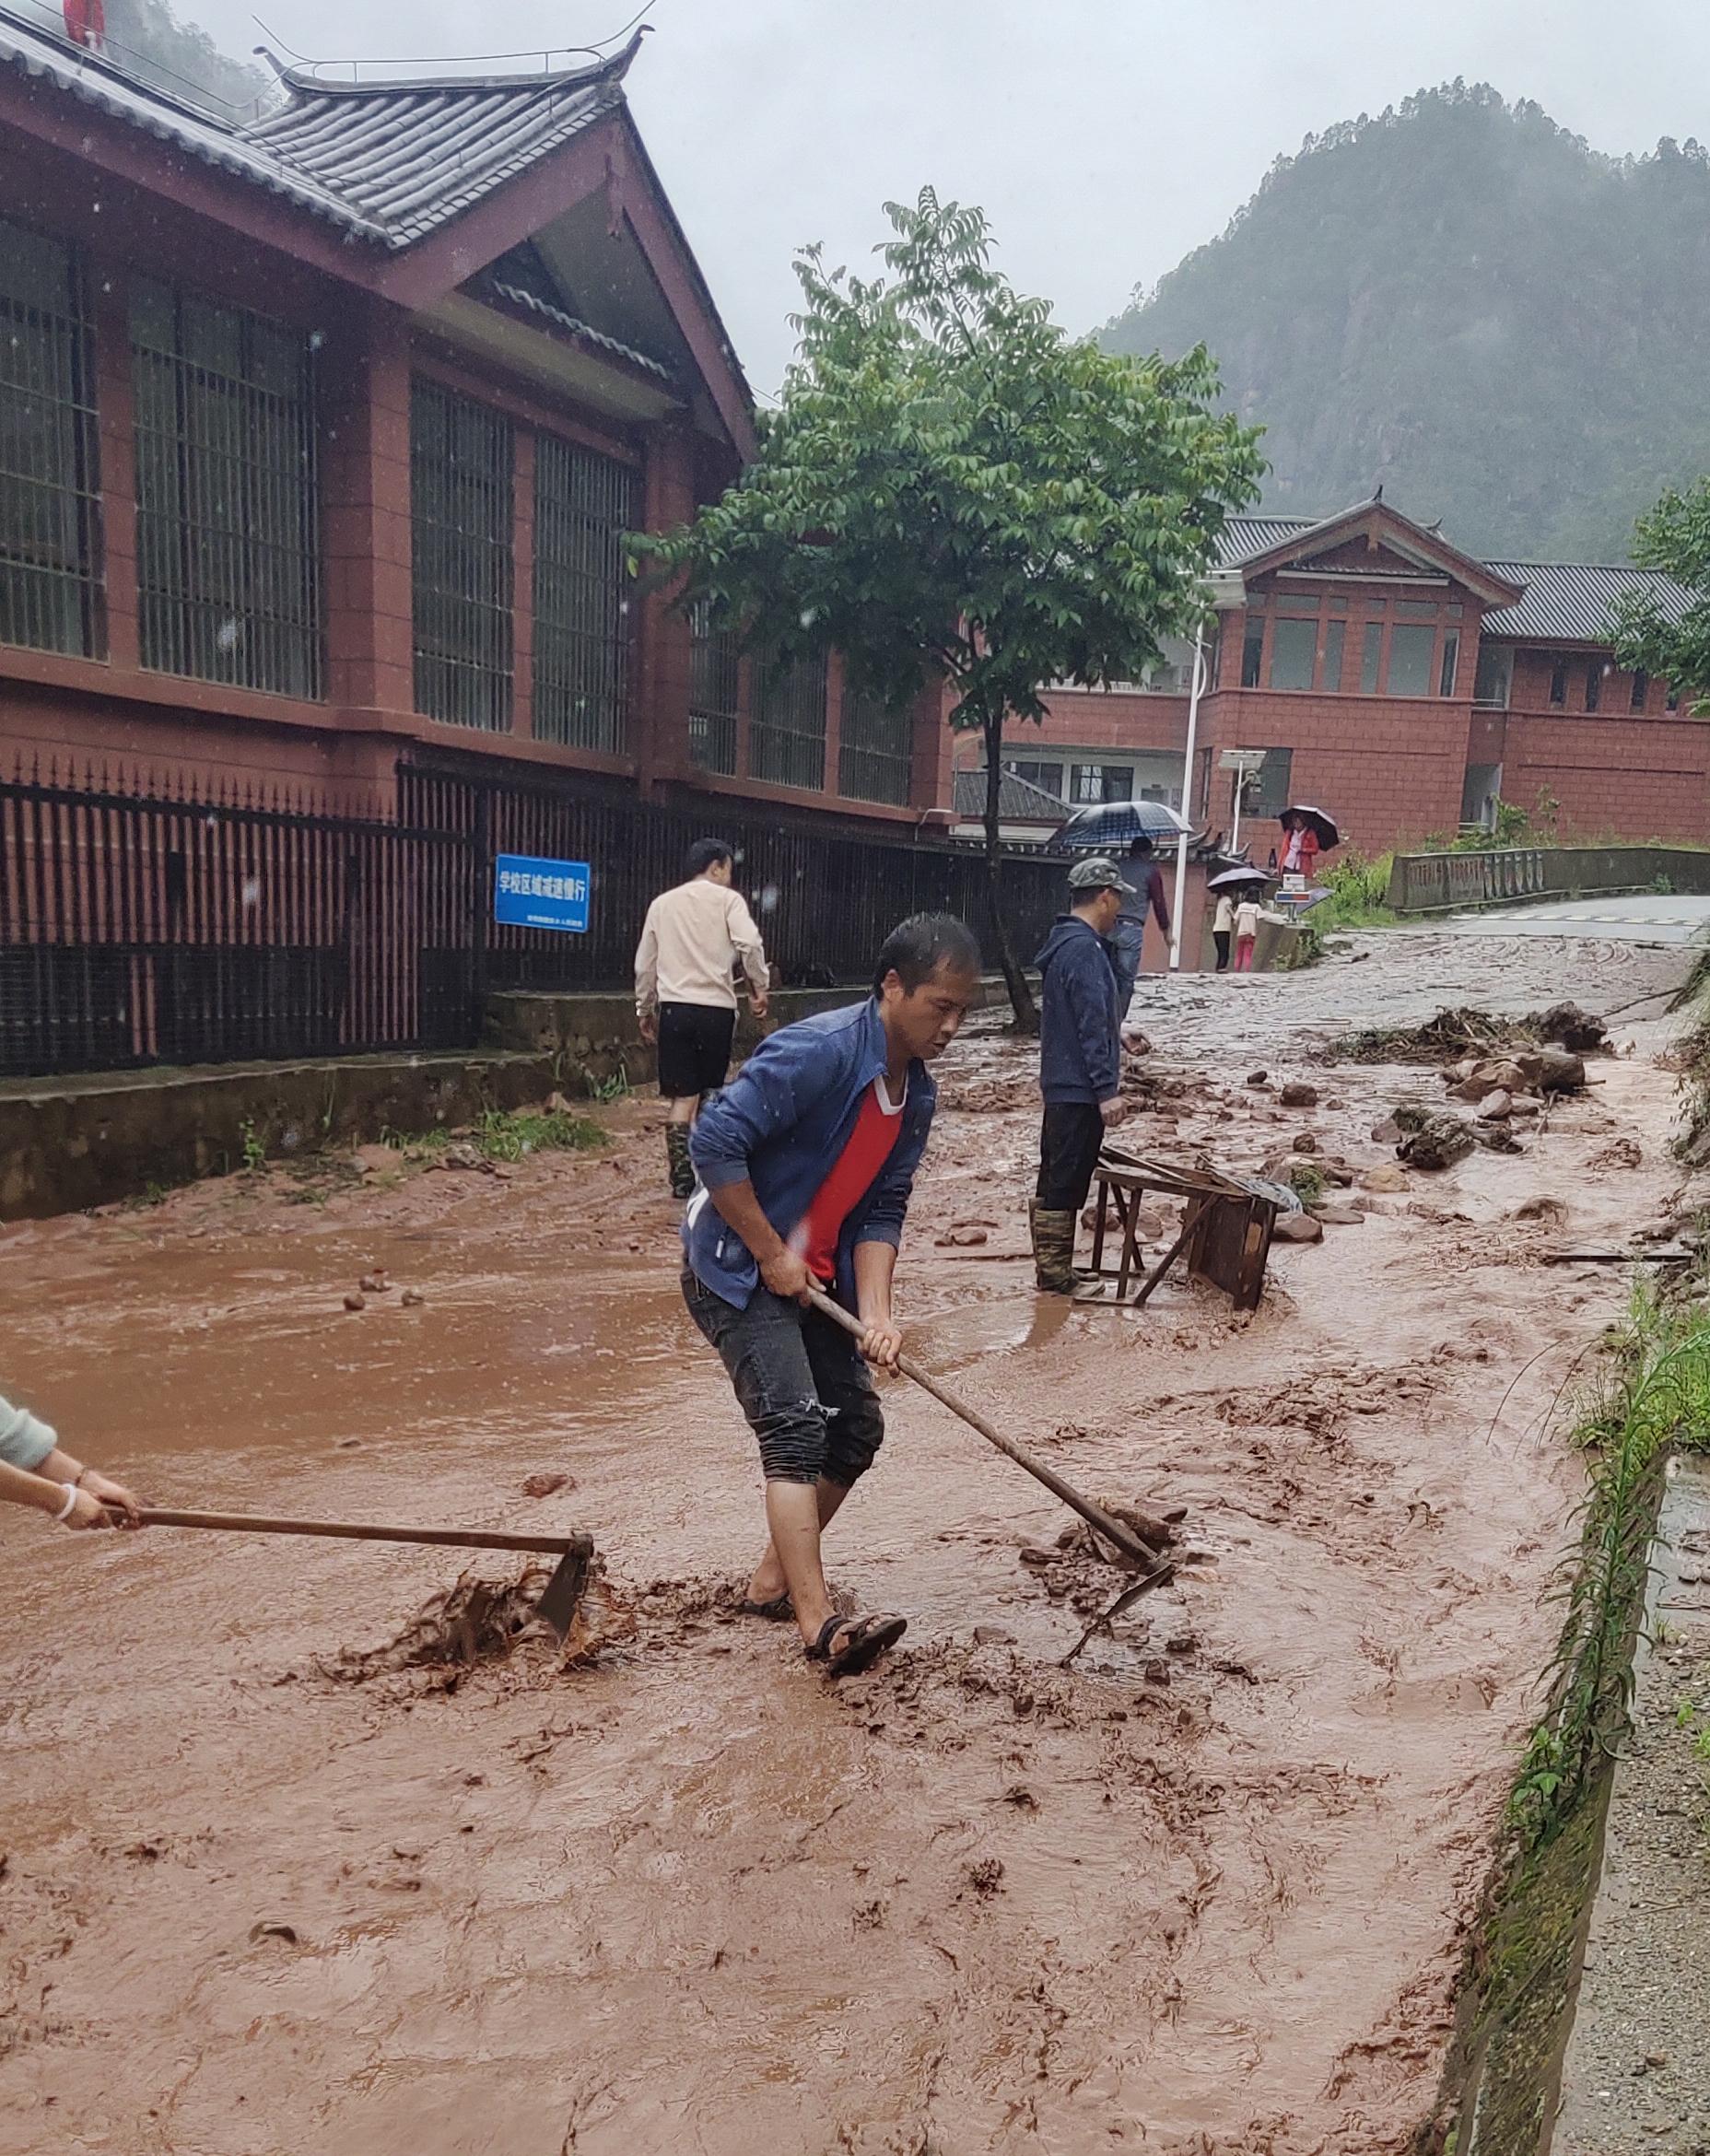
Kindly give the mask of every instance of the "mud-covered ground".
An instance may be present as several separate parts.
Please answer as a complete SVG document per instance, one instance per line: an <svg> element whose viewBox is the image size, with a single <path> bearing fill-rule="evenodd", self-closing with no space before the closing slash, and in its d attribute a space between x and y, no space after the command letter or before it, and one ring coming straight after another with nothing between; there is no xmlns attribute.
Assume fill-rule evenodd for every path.
<svg viewBox="0 0 1710 2156"><path fill-rule="evenodd" d="M1182 1507L1194 1562L1062 1670L1100 1577L1085 1564L1022 1562L1066 1524L1047 1494L930 1400L894 1387L886 1452L832 1532L833 1579L851 1599L906 1611L912 1628L888 1665L833 1691L801 1660L791 1629L733 1617L728 1597L756 1552L756 1463L719 1369L682 1311L653 1108L627 1103L604 1154L536 1158L511 1170L228 1180L141 1209L0 1231L0 1373L85 1452L163 1503L351 1517L591 1528L609 1565L603 1652L568 1671L540 1642L448 1689L429 1672L340 1679L339 1656L384 1646L459 1569L453 1553L175 1532L74 1539L20 1514L0 1520L0 2150L148 2156L952 2155L1142 2148L1173 2156L1369 2156L1403 2148L1435 2092L1459 1952L1552 1620L1540 1601L1576 1493L1576 1468L1541 1427L1556 1391L1623 1291L1619 1267L1546 1267L1552 1248L1617 1248L1676 1202L1658 1001L1681 955L1392 934L1303 977L1143 985L1135 1015L1154 1041L1129 1142L1251 1169L1309 1131L1353 1171L1362 1222L1273 1255L1268 1303L1253 1319L1175 1283L1142 1314L1036 1301L1022 1256L1036 1114L1027 1052L976 1027L943 1067L945 1100L903 1260L901 1304L916 1354L1095 1494ZM1522 1011L1567 994L1607 1011L1637 1053L1608 1060L1522 1154L1358 1186L1394 1156L1368 1135L1380 1112L1430 1074L1319 1063L1319 1044L1349 1025L1422 1018L1447 1001ZM1321 1105L1292 1111L1244 1081L1255 1067L1318 1084ZM350 1314L342 1298L377 1263L395 1284ZM556 1471L574 1485L530 1498L525 1479Z"/></svg>

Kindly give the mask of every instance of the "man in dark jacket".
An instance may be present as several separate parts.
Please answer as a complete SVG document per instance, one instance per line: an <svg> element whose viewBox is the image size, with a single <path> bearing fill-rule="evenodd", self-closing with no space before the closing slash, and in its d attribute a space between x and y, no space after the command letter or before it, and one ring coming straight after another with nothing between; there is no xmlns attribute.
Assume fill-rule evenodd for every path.
<svg viewBox="0 0 1710 2156"><path fill-rule="evenodd" d="M1136 895L1109 858L1095 857L1076 862L1069 875L1071 911L1059 918L1037 957L1042 981L1040 1087L1044 1101L1040 1167L1031 1217L1037 1285L1044 1292L1074 1293L1073 1248L1077 1214L1086 1201L1105 1128L1119 1115L1119 1006L1115 955L1107 940L1125 899Z"/></svg>
<svg viewBox="0 0 1710 2156"><path fill-rule="evenodd" d="M691 1155L700 1181L683 1220L685 1299L693 1320L720 1354L760 1450L769 1541L744 1604L755 1615L794 1616L807 1653L836 1677L863 1669L904 1633L900 1615L839 1616L826 1588L820 1533L873 1460L883 1435L883 1414L863 1359L894 1368L901 1343L891 1308L892 1276L908 1204L932 1118L936 1090L925 1064L948 1046L978 990L978 948L966 925L947 915L917 915L894 929L879 955L873 995L866 1002L806 1019L771 1035L691 1127ZM806 1301L810 1283L858 1317L865 1330L861 1343Z"/></svg>

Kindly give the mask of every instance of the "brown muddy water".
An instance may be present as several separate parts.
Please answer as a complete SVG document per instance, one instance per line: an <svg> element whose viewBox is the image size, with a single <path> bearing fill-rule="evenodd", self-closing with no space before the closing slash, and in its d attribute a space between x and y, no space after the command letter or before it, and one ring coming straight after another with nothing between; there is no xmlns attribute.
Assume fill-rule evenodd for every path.
<svg viewBox="0 0 1710 2156"><path fill-rule="evenodd" d="M728 1596L755 1555L759 1488L750 1439L680 1300L654 1108L628 1103L606 1154L350 1184L314 1204L283 1176L201 1186L156 1206L0 1234L0 1375L83 1451L163 1504L451 1523L591 1527L608 1566L604 1651L568 1671L536 1641L448 1689L419 1671L339 1682L328 1669L386 1646L458 1571L455 1553L175 1533L73 1539L18 1513L0 1519L6 1679L0 1705L0 2151L147 2156L964 2155L1141 2148L1175 2156L1367 2156L1405 2148L1435 2093L1464 1939L1553 1623L1538 1599L1565 1534L1577 1471L1542 1424L1571 1362L1621 1300L1620 1269L1546 1269L1545 1248L1610 1242L1665 1214L1675 1188L1656 1004L1521 1158L1486 1155L1379 1195L1317 1248L1277 1248L1267 1306L1247 1320L1201 1291L1168 1286L1145 1314L1037 1303L1021 1256L1036 1115L1027 1052L984 1033L957 1044L902 1268L912 1352L1096 1495L1183 1507L1194 1563L1062 1670L1093 1578L1018 1560L1068 1524L1046 1494L931 1400L893 1386L886 1452L832 1532L832 1577L850 1600L906 1611L911 1631L888 1665L834 1691L803 1665L788 1628L734 1617ZM1145 1148L1254 1168L1307 1128L1359 1174L1390 1158L1367 1134L1379 1110L1431 1077L1318 1064L1318 1044L1344 1025L1426 1016L1441 1001L1525 1010L1568 993L1607 1009L1678 978L1680 955L1485 943L1395 934L1300 978L1142 984L1149 1071L1190 1080L1130 1126ZM1318 1109L1288 1111L1242 1082L1254 1066L1319 1084ZM396 1285L354 1315L341 1298L376 1263ZM985 1245L940 1248L938 1234L988 1223ZM1566 1208L1562 1221L1515 1218L1540 1192ZM530 1499L524 1480L552 1471L575 1486Z"/></svg>

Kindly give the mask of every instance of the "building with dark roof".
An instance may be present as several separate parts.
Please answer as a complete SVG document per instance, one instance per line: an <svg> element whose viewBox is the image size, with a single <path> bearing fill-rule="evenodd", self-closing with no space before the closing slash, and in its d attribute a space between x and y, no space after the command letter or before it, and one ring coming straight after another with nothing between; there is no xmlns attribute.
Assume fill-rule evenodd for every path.
<svg viewBox="0 0 1710 2156"><path fill-rule="evenodd" d="M218 781L357 782L371 799L400 799L400 774L437 770L683 804L717 824L720 802L773 807L800 823L908 830L935 803L937 708L889 712L841 693L837 662L771 670L626 572L622 533L673 527L731 482L754 447L753 400L715 303L635 124L625 91L640 37L609 57L529 74L365 79L321 67L279 68L276 93L246 114L161 89L65 36L57 7L0 3L0 764L117 765Z"/></svg>
<svg viewBox="0 0 1710 2156"><path fill-rule="evenodd" d="M1710 721L1692 717L1668 685L1617 666L1610 610L1623 592L1643 586L1677 614L1691 595L1666 578L1628 567L1481 561L1376 498L1324 519L1249 514L1228 520L1212 583L1217 628L1201 707L1191 812L1196 824L1232 830L1240 784L1242 826L1262 861L1271 839L1262 828L1292 799L1318 803L1337 816L1347 841L1368 854L1473 824L1493 825L1499 802L1564 835L1699 840L1710 835ZM1092 689L1058 684L1045 724L1013 729L1012 769L1074 807L1102 799L1151 796L1182 808L1190 651L1172 646L1148 680ZM1263 754L1257 772L1243 778L1223 759L1233 749ZM978 754L969 738L955 744L964 765Z"/></svg>

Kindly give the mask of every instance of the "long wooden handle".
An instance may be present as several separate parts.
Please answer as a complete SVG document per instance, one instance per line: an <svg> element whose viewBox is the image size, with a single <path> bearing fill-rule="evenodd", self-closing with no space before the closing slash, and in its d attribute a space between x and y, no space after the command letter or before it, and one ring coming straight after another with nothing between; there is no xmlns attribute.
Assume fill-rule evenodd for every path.
<svg viewBox="0 0 1710 2156"><path fill-rule="evenodd" d="M591 1537L584 1532L553 1535L541 1533L519 1534L495 1530L420 1528L346 1522L315 1521L258 1516L143 1507L138 1517L144 1526L167 1526L219 1530L311 1536L424 1545L571 1553L591 1557L593 1548Z"/></svg>
<svg viewBox="0 0 1710 2156"><path fill-rule="evenodd" d="M1040 1482L1134 1563L1149 1568L1156 1564L1162 1552L1086 1498L1041 1459L1002 1432L907 1356L898 1355L896 1367ZM849 1311L810 1284L807 1293L812 1306L856 1338L862 1337L867 1328Z"/></svg>

